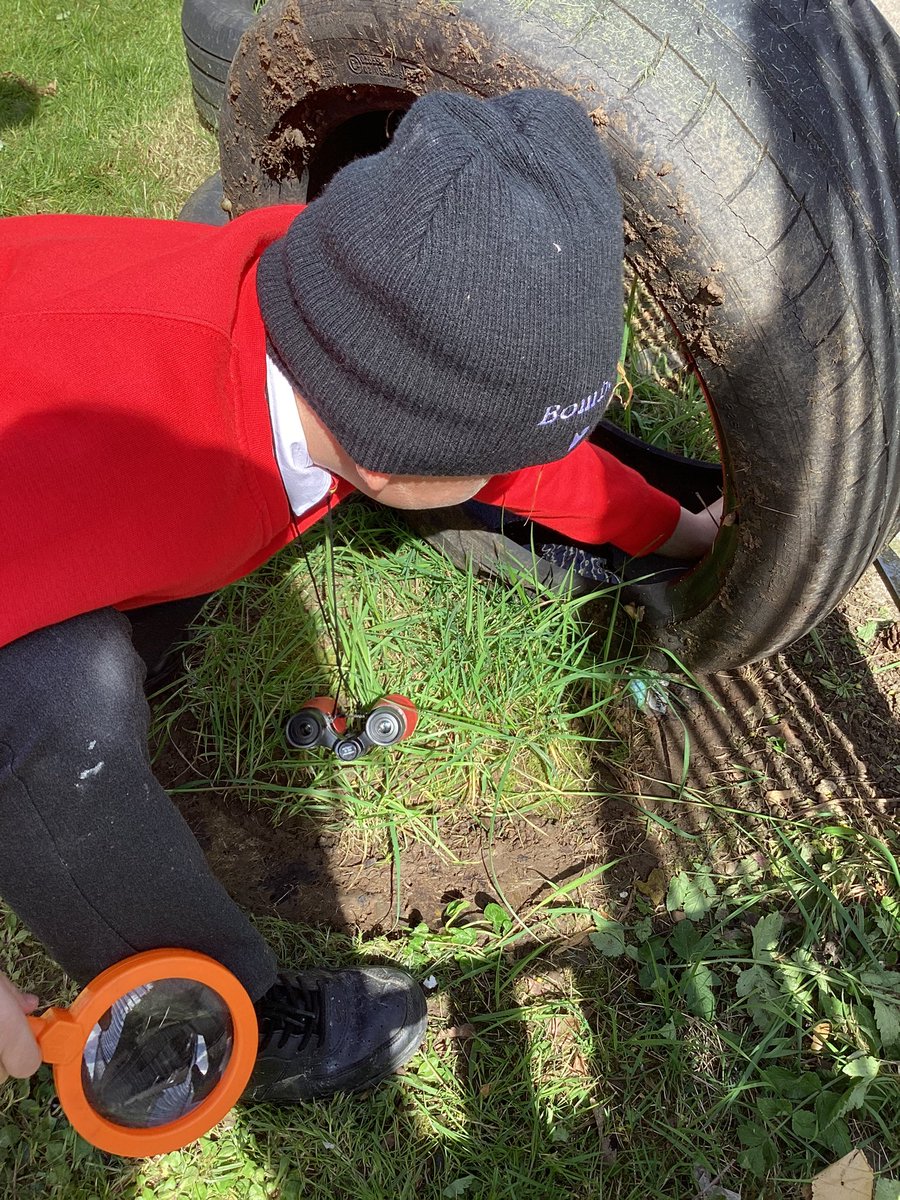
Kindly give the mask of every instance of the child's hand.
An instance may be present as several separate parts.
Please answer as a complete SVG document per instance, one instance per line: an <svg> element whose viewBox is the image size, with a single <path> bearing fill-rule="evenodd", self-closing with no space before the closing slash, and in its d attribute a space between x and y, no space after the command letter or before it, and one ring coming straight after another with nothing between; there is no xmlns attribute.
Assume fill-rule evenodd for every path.
<svg viewBox="0 0 900 1200"><path fill-rule="evenodd" d="M19 992L5 976L0 973L0 1085L10 1076L24 1078L33 1074L41 1064L41 1054L25 1016L32 1012L39 1004L36 996Z"/></svg>
<svg viewBox="0 0 900 1200"><path fill-rule="evenodd" d="M700 558L709 551L719 530L722 518L724 499L720 498L699 513L693 513L682 507L678 522L672 536L655 552L668 557L690 559Z"/></svg>

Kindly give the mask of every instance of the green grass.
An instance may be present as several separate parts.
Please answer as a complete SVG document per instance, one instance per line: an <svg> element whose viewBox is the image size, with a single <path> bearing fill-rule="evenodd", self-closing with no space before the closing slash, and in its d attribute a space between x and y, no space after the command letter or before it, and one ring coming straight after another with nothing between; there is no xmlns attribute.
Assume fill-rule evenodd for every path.
<svg viewBox="0 0 900 1200"><path fill-rule="evenodd" d="M87 212L172 217L193 189L217 168L215 140L192 117L191 94L180 33L180 5L171 0L49 0L1 0L5 49L0 69L0 215L41 212Z"/></svg>
<svg viewBox="0 0 900 1200"><path fill-rule="evenodd" d="M605 416L627 432L653 446L707 462L719 462L720 454L715 430L698 375L677 346L677 340L666 316L636 277L632 277L625 309L625 326L621 356L624 370Z"/></svg>
<svg viewBox="0 0 900 1200"><path fill-rule="evenodd" d="M767 873L749 860L727 877L699 870L673 876L663 901L641 900L623 924L598 916L582 937L553 933L557 923L568 929L569 894L521 914L530 928L490 931L447 919L440 929L417 928L404 938L362 941L324 932L313 934L272 922L260 923L285 963L390 958L437 982L429 1046L404 1074L367 1097L282 1110L240 1109L211 1135L187 1150L144 1163L118 1164L83 1146L53 1110L50 1081L17 1085L0 1114L0 1162L12 1196L185 1197L438 1197L547 1198L578 1196L659 1200L696 1195L696 1168L739 1188L743 1197L800 1196L799 1183L856 1145L886 1178L900 1172L900 1145L896 1138L896 1081L890 1057L900 1016L896 987L900 905L884 888L897 868L884 854L870 859L869 883L882 899L870 907L842 894L829 877L870 856L852 830L797 829ZM42 965L26 938L22 979L33 982ZM671 925L658 917L668 911L693 914ZM808 837L809 860L793 845L797 834ZM829 961L838 936L843 961ZM10 920L7 936L21 935Z"/></svg>
<svg viewBox="0 0 900 1200"><path fill-rule="evenodd" d="M669 868L642 890L605 884L616 851L512 911L501 896L481 913L470 896L413 928L400 919L390 935L358 936L259 921L284 964L394 960L434 984L428 1045L404 1075L366 1097L287 1109L241 1109L192 1148L142 1163L115 1161L80 1142L55 1107L50 1073L0 1090L0 1196L5 1200L183 1200L358 1200L546 1200L695 1200L700 1169L746 1199L800 1197L811 1175L853 1145L865 1148L886 1190L900 1174L897 1058L900 1053L900 878L893 835L878 840L825 814L795 823L744 813L732 794L681 792L680 799L709 818L703 834L666 820L645 797L635 797L632 819L654 830ZM632 648L633 623L615 601L561 601L467 579L410 536L399 518L354 500L334 520L334 578L346 655L344 701L365 703L392 689L411 694L423 714L416 736L393 751L339 772L327 759L286 754L279 735L283 716L309 695L334 689L338 667L296 548L211 602L189 655L187 675L157 710L156 741L176 735L187 765L182 787L216 797L233 790L276 814L303 812L374 847L389 869L402 872L404 848L418 840L445 854L444 824L465 815L489 833L549 816L563 823L601 803L628 751L629 717L621 695L642 667ZM215 164L214 143L192 115L175 1L38 4L0 0L7 47L0 91L0 212L88 211L171 216ZM668 383L622 411L634 430L701 457L696 400ZM0 929L0 969L47 1001L71 999L73 987L7 910ZM633 393L665 371L633 310L625 352ZM329 580L328 531L320 527L304 540L316 578Z"/></svg>
<svg viewBox="0 0 900 1200"><path fill-rule="evenodd" d="M244 794L293 815L306 811L326 820L338 815L379 836L391 828L440 841L432 823L444 812L480 815L490 808L501 817L562 810L584 795L593 761L605 737L610 758L622 748L608 715L634 662L628 620L614 633L617 596L551 600L529 598L522 589L486 585L453 568L438 553L416 540L397 515L354 497L336 512L333 535L324 523L258 573L214 599L192 650L188 675L165 710L169 726L202 719L203 731L196 744L197 764L213 787L240 787ZM412 696L421 714L416 736L388 754L374 754L349 767L339 767L326 751L303 755L284 748L283 718L310 696L334 693L342 674L341 706L349 714L361 711L388 692ZM330 607L332 560L343 658L341 672L310 582L310 569ZM583 620L586 607L600 620Z"/></svg>

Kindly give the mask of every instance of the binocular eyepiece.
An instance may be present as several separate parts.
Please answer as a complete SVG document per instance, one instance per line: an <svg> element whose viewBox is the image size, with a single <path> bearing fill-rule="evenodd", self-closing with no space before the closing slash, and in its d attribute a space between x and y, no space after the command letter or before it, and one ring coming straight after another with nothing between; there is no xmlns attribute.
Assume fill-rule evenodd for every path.
<svg viewBox="0 0 900 1200"><path fill-rule="evenodd" d="M380 699L369 711L353 719L354 731L347 731L348 717L338 714L335 700L331 697L316 697L307 701L299 711L288 718L285 728L285 739L289 747L296 749L309 749L321 747L331 750L340 763L354 762L374 746L390 746L408 738L417 724L417 711L409 699L396 693Z"/></svg>

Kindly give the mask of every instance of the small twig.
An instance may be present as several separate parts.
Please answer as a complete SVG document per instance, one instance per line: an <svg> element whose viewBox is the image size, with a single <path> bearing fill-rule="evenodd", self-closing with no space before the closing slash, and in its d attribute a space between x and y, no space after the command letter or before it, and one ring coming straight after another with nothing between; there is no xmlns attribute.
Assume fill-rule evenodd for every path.
<svg viewBox="0 0 900 1200"><path fill-rule="evenodd" d="M701 513L706 513L717 529L721 529L725 519L717 519L710 510L711 506L706 504L703 498L699 493L695 491L694 496L701 506Z"/></svg>

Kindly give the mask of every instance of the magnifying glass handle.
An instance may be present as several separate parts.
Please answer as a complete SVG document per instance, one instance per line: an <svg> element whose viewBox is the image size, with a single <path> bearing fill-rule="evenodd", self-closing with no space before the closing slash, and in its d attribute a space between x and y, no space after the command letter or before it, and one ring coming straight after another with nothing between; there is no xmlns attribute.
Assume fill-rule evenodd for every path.
<svg viewBox="0 0 900 1200"><path fill-rule="evenodd" d="M28 1025L38 1044L44 1062L54 1064L67 1062L78 1058L82 1052L84 1041L84 1036L80 1026L67 1009L52 1007L39 1016L27 1016Z"/></svg>

